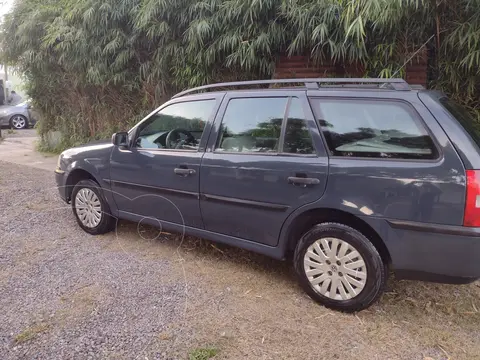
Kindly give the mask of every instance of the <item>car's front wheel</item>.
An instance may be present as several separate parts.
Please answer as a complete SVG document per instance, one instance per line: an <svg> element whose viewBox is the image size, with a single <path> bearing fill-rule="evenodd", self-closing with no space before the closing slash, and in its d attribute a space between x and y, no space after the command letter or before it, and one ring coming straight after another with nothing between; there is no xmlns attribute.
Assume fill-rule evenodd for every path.
<svg viewBox="0 0 480 360"><path fill-rule="evenodd" d="M110 209L102 193L99 185L95 182L91 180L80 180L75 186L72 193L72 209L79 225L83 230L92 235L104 234L113 230L115 225L115 219L111 215Z"/></svg>
<svg viewBox="0 0 480 360"><path fill-rule="evenodd" d="M306 232L298 244L295 252L294 263L300 283L309 296L326 307L346 312L359 311L368 307L376 301L382 293L386 282L387 275L386 266L378 252L371 242L360 232L343 224L333 223L324 223L315 226Z"/></svg>

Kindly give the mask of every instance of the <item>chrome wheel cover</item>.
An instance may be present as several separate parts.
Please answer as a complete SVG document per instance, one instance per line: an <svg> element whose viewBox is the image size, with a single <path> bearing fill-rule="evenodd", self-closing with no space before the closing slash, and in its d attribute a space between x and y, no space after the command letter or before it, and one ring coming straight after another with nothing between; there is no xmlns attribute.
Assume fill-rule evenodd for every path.
<svg viewBox="0 0 480 360"><path fill-rule="evenodd" d="M90 189L86 188L82 188L76 195L75 200L75 208L76 214L79 219L84 226L90 228L94 228L98 226L102 218L101 204L99 199L95 192Z"/></svg>
<svg viewBox="0 0 480 360"><path fill-rule="evenodd" d="M367 278L367 270L364 260L358 251L350 244L340 239L329 237L320 239L314 242L307 250L304 257L304 267L305 273L313 289L321 295L334 300L348 300L358 296L365 286Z"/></svg>
<svg viewBox="0 0 480 360"><path fill-rule="evenodd" d="M14 116L12 119L12 124L14 128L18 129L22 129L25 127L26 123L26 119L20 116Z"/></svg>

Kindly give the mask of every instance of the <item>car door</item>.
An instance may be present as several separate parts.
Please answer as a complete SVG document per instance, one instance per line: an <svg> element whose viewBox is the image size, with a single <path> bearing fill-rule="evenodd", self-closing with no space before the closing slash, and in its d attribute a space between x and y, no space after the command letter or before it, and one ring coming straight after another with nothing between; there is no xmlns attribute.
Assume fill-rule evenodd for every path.
<svg viewBox="0 0 480 360"><path fill-rule="evenodd" d="M202 163L200 180L201 210L206 230L272 246L277 244L282 224L293 211L303 205L321 198L326 185L328 168L328 159L316 124L304 91L293 90L287 91L264 91L258 92L243 92L226 95L215 120Z"/></svg>
<svg viewBox="0 0 480 360"><path fill-rule="evenodd" d="M198 96L181 98L162 107L130 132L130 145L128 149L115 147L111 156L111 185L114 198L119 210L120 217L135 220L149 219L145 222L162 227L168 223L188 226L203 229L203 223L200 215L199 200L199 185L200 163L203 156L210 126L221 100L221 95L196 95Z"/></svg>

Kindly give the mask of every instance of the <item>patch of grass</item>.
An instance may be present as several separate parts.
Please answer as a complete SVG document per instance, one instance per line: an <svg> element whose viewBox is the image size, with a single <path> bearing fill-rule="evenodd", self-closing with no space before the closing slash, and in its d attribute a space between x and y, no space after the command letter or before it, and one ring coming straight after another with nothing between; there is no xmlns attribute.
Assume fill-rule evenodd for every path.
<svg viewBox="0 0 480 360"><path fill-rule="evenodd" d="M171 340L173 338L172 335L167 332L164 332L160 334L159 337L162 340Z"/></svg>
<svg viewBox="0 0 480 360"><path fill-rule="evenodd" d="M16 335L14 340L16 344L19 344L24 343L33 339L39 335L40 334L48 330L49 329L49 325L45 324L39 324L30 327L26 329L17 335Z"/></svg>
<svg viewBox="0 0 480 360"><path fill-rule="evenodd" d="M27 203L25 206L26 209L33 210L45 210L49 208L49 205L45 203Z"/></svg>
<svg viewBox="0 0 480 360"><path fill-rule="evenodd" d="M195 349L189 352L189 360L207 360L212 358L216 356L219 352L218 348L208 347L206 348L201 348Z"/></svg>
<svg viewBox="0 0 480 360"><path fill-rule="evenodd" d="M37 152L41 154L45 157L56 156L58 155L64 150L63 147L52 148L45 144L45 142L39 141L37 141L35 147Z"/></svg>
<svg viewBox="0 0 480 360"><path fill-rule="evenodd" d="M16 134L17 132L16 131L12 129L8 129L7 132L9 134Z"/></svg>
<svg viewBox="0 0 480 360"><path fill-rule="evenodd" d="M36 151L40 153L44 156L52 156L59 155L66 147L62 145L56 146L58 147L54 147L50 146L46 141L41 140L36 143Z"/></svg>

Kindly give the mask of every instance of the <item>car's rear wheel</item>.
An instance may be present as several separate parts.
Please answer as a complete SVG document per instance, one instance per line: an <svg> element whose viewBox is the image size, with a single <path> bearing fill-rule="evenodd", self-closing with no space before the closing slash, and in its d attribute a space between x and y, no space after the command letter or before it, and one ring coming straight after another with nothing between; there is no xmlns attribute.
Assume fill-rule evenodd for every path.
<svg viewBox="0 0 480 360"><path fill-rule="evenodd" d="M386 266L378 252L371 242L362 234L356 230L343 224L333 223L323 223L315 226L305 233L299 242L295 251L294 264L300 283L309 296L326 307L347 312L359 311L368 307L376 301L383 292L386 283L387 275Z"/></svg>
<svg viewBox="0 0 480 360"><path fill-rule="evenodd" d="M22 115L14 115L10 120L10 124L12 128L17 129L24 129L28 127L28 122L26 117Z"/></svg>
<svg viewBox="0 0 480 360"><path fill-rule="evenodd" d="M104 234L113 230L115 225L115 219L111 215L110 209L102 193L100 186L95 182L91 180L80 180L75 186L72 193L72 209L79 225L83 230L92 235Z"/></svg>

